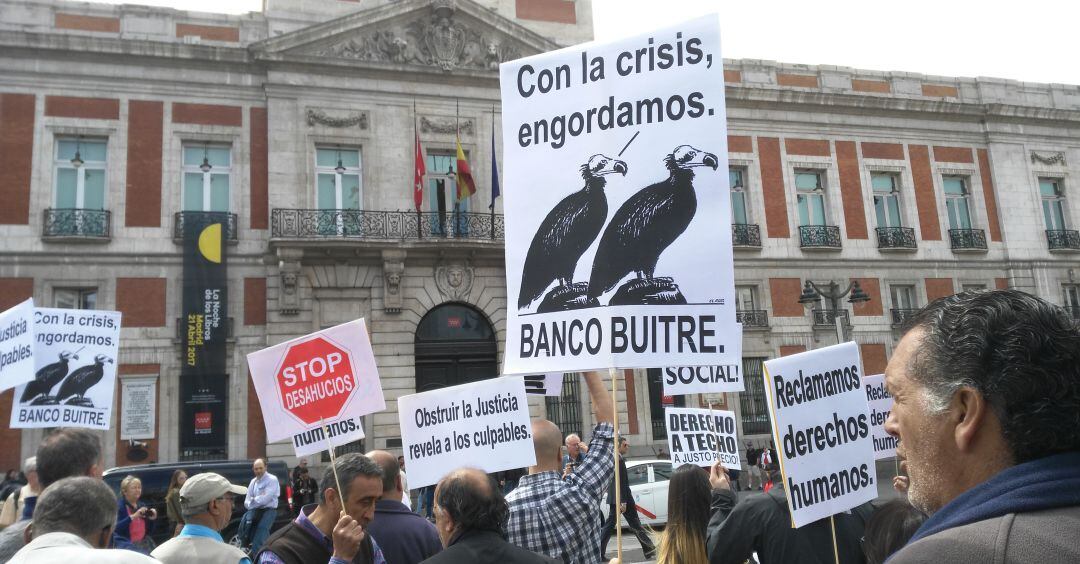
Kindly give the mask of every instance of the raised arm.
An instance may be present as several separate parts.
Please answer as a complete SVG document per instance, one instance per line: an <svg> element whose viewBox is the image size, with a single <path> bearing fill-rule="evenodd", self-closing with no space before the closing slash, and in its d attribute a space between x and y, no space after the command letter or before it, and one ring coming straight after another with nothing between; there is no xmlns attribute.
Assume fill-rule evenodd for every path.
<svg viewBox="0 0 1080 564"><path fill-rule="evenodd" d="M613 405L610 393L604 385L601 372L595 371L585 372L585 379L589 392L593 407L594 415L597 423L609 423L614 425Z"/></svg>

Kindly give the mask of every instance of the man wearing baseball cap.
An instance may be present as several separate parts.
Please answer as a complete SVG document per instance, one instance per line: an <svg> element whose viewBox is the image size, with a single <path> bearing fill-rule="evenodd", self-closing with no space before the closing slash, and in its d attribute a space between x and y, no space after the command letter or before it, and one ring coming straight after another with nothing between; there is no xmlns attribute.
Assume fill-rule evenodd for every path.
<svg viewBox="0 0 1080 564"><path fill-rule="evenodd" d="M181 509L185 524L178 536L167 541L154 550L151 555L165 564L195 562L214 564L250 564L250 560L244 552L238 548L223 542L219 531L229 523L233 514L234 496L247 494L248 488L232 484L219 474L208 472L194 475L188 478L179 493Z"/></svg>

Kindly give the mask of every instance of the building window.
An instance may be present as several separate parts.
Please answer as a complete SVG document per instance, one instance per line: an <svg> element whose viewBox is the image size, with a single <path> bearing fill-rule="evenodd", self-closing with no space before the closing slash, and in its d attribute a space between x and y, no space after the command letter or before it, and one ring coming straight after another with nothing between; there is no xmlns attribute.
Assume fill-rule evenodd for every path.
<svg viewBox="0 0 1080 564"><path fill-rule="evenodd" d="M81 139L58 139L56 144L55 169L55 184L54 207L58 209L76 209L103 210L105 205L106 144L105 140L89 140Z"/></svg>
<svg viewBox="0 0 1080 564"><path fill-rule="evenodd" d="M739 394L743 436L750 435L767 434L771 432L763 375L763 366L764 358L744 358L743 363L745 390Z"/></svg>
<svg viewBox="0 0 1080 564"><path fill-rule="evenodd" d="M317 208L324 210L362 210L362 176L361 157L359 149L335 147L317 147L316 152Z"/></svg>
<svg viewBox="0 0 1080 564"><path fill-rule="evenodd" d="M959 176L944 176L943 184L946 200L950 229L973 229L970 214L968 178Z"/></svg>
<svg viewBox="0 0 1080 564"><path fill-rule="evenodd" d="M582 420L580 412L580 373L564 373L563 378L563 384L560 396L549 396L545 398L547 418L558 426L565 436L571 433L582 434Z"/></svg>
<svg viewBox="0 0 1080 564"><path fill-rule="evenodd" d="M987 286L984 284L980 284L973 283L969 284L961 284L961 292L976 291L983 291L987 289Z"/></svg>
<svg viewBox="0 0 1080 564"><path fill-rule="evenodd" d="M462 200L457 200L456 170L457 160L455 151L433 149L428 151L427 159L428 199L429 211L442 213L453 212L469 212L469 197Z"/></svg>
<svg viewBox="0 0 1080 564"><path fill-rule="evenodd" d="M185 143L182 148L183 202L183 211L206 212L230 212L230 187L231 150L229 146L219 146L203 144Z"/></svg>
<svg viewBox="0 0 1080 564"><path fill-rule="evenodd" d="M756 288L753 286L746 286L740 285L736 287L736 311L751 311L759 309L757 306L756 297Z"/></svg>
<svg viewBox="0 0 1080 564"><path fill-rule="evenodd" d="M1040 178L1039 183L1045 222L1047 230L1064 230L1068 228L1065 221L1065 197L1063 192L1061 179L1053 178Z"/></svg>
<svg viewBox="0 0 1080 564"><path fill-rule="evenodd" d="M822 226L827 225L825 213L825 197L821 171L804 170L795 172L795 181L797 193L797 202L799 221L799 226Z"/></svg>
<svg viewBox="0 0 1080 564"><path fill-rule="evenodd" d="M663 394L663 370L659 368L649 368L647 372L647 378L649 394L651 426L654 441L666 441L667 437L666 421L664 411L665 407L685 407L685 397L681 395L667 396Z"/></svg>
<svg viewBox="0 0 1080 564"><path fill-rule="evenodd" d="M54 307L68 309L96 309L97 292L97 288L58 288L54 290Z"/></svg>
<svg viewBox="0 0 1080 564"><path fill-rule="evenodd" d="M1080 319L1080 284L1065 284L1063 287L1064 299L1063 303L1075 319Z"/></svg>
<svg viewBox="0 0 1080 564"><path fill-rule="evenodd" d="M917 303L915 297L915 288L911 285L890 285L890 292L893 308L903 310L913 310L918 309Z"/></svg>
<svg viewBox="0 0 1080 564"><path fill-rule="evenodd" d="M874 173L871 176L875 212L877 221L877 227L881 228L896 227L902 227L900 209L898 177L894 174Z"/></svg>
<svg viewBox="0 0 1080 564"><path fill-rule="evenodd" d="M749 224L746 202L745 169L737 167L731 167L729 170L729 181L731 193L732 223L738 225L744 225Z"/></svg>

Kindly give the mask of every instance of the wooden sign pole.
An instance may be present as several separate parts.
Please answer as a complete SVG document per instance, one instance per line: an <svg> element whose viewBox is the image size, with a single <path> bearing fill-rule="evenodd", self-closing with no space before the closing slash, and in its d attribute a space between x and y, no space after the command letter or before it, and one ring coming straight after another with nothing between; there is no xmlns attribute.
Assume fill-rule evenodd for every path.
<svg viewBox="0 0 1080 564"><path fill-rule="evenodd" d="M613 435L614 447L613 451L614 461L614 479L615 493L613 510L615 513L613 520L615 524L615 529L617 545L617 556L619 563L623 562L621 519L620 509L621 505L620 469L619 462L620 457L619 448L619 423L617 403L617 370L610 367L609 372L612 384L613 424L614 430Z"/></svg>
<svg viewBox="0 0 1080 564"><path fill-rule="evenodd" d="M332 470L334 475L338 498L341 505L341 514L346 515L345 506L344 494L339 480L336 465L336 458L332 444L330 442L330 436L328 427L322 417L319 418L322 425L328 446L328 450L330 457Z"/></svg>

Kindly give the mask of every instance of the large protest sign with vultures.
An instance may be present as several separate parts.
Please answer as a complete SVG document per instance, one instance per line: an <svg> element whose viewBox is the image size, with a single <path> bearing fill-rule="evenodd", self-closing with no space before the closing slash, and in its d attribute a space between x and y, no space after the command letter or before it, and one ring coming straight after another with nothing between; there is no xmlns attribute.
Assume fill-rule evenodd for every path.
<svg viewBox="0 0 1080 564"><path fill-rule="evenodd" d="M737 470L741 467L736 426L735 414L731 411L694 408L666 408L665 413L672 466L676 468L685 464L691 464L708 467L719 461L723 467Z"/></svg>
<svg viewBox="0 0 1080 564"><path fill-rule="evenodd" d="M765 385L769 400L774 439L787 493L787 500L794 525L798 527L851 508L877 497L876 470L868 408L863 387L861 358L856 343L849 342L765 362Z"/></svg>
<svg viewBox="0 0 1080 564"><path fill-rule="evenodd" d="M896 449L899 440L886 432L884 426L887 419L892 409L894 400L886 388L884 381L884 375L871 375L863 378L863 383L870 412L870 418L875 459L891 458L896 456Z"/></svg>
<svg viewBox="0 0 1080 564"><path fill-rule="evenodd" d="M385 403L365 323L363 319L340 325L283 343L248 355L248 365L258 395L269 441L289 439L297 455L304 456L363 438L362 416L385 409Z"/></svg>
<svg viewBox="0 0 1080 564"><path fill-rule="evenodd" d="M11 428L76 427L105 430L110 428L117 370L116 361L118 353L121 327L121 313L112 311L42 308L34 308L34 331L35 335L33 379L16 389L10 424Z"/></svg>
<svg viewBox="0 0 1080 564"><path fill-rule="evenodd" d="M664 395L683 395L697 393L709 393L740 392L745 389L741 371L741 364L725 365L669 367L664 368L662 380Z"/></svg>
<svg viewBox="0 0 1080 564"><path fill-rule="evenodd" d="M409 485L414 488L434 484L452 470L463 467L474 467L489 473L535 465L531 426L524 384L522 378L494 378L487 380L400 397L398 401L398 413L404 452L409 473Z"/></svg>
<svg viewBox="0 0 1080 564"><path fill-rule="evenodd" d="M505 374L597 369L734 364L741 362L741 326L735 322L735 311L723 71L718 16L713 15L616 42L586 44L501 64L504 135L507 292L509 296Z"/></svg>
<svg viewBox="0 0 1080 564"><path fill-rule="evenodd" d="M0 391L15 387L34 378L34 343L33 300L29 299L0 314Z"/></svg>

